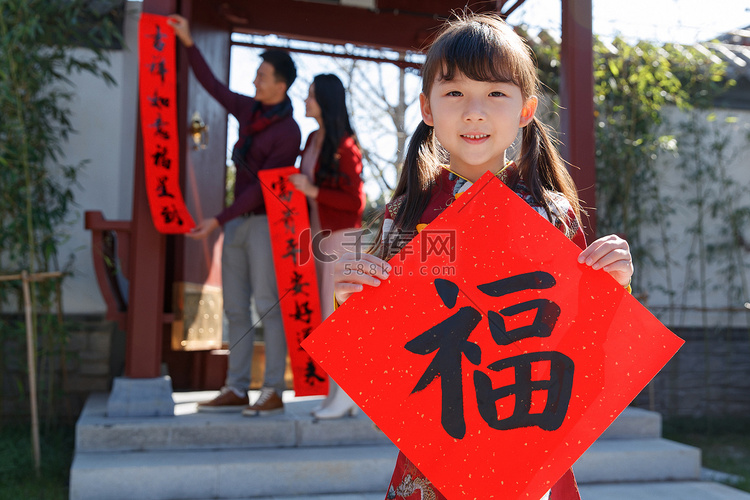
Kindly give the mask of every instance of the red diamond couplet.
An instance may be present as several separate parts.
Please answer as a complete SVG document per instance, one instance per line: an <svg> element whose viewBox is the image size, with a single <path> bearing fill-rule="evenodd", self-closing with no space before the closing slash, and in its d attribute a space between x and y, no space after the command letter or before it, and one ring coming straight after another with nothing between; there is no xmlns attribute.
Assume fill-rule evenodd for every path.
<svg viewBox="0 0 750 500"><path fill-rule="evenodd" d="M580 249L491 174L486 174L390 262L394 266L387 281L350 298L304 342L303 346L442 493L450 499L538 499L561 477L668 361L683 343L607 274L576 262ZM439 242L423 242L428 232L445 236Z"/></svg>

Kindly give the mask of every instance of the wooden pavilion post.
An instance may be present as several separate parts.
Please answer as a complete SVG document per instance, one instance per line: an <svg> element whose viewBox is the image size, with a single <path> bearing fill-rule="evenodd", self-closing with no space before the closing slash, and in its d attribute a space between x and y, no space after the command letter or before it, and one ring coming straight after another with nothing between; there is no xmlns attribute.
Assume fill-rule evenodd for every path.
<svg viewBox="0 0 750 500"><path fill-rule="evenodd" d="M152 221L146 192L142 137L139 124L137 135L129 257L130 277L127 318L125 366L125 377L115 378L107 406L107 415L117 417L142 416L170 416L174 414L174 404L172 398L172 385L169 377L161 377L162 342L164 323L164 292L166 268L166 237L156 231ZM177 0L144 0L141 12L168 15L177 11Z"/></svg>
<svg viewBox="0 0 750 500"><path fill-rule="evenodd" d="M562 151L564 158L572 165L571 174L577 186L582 203L588 211L588 218L584 217L585 232L587 241L593 241L596 233L596 196L595 187L596 179L595 164L593 50L592 15L592 0L562 0L561 81L560 86L561 114L561 139L564 144Z"/></svg>
<svg viewBox="0 0 750 500"><path fill-rule="evenodd" d="M139 129L137 141L135 166L130 258L131 272L131 282L129 288L125 367L125 376L132 378L151 378L160 376L162 334L163 324L165 259L166 237L156 231L153 224L147 198L141 134Z"/></svg>

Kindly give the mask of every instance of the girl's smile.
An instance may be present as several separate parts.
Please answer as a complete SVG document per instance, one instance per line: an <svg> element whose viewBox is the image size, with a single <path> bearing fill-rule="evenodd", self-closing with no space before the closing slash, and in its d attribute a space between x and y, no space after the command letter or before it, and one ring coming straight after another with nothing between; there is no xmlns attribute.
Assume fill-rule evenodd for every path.
<svg viewBox="0 0 750 500"><path fill-rule="evenodd" d="M467 141L471 143L477 144L482 142L490 137L488 134L462 134L461 137L465 139Z"/></svg>

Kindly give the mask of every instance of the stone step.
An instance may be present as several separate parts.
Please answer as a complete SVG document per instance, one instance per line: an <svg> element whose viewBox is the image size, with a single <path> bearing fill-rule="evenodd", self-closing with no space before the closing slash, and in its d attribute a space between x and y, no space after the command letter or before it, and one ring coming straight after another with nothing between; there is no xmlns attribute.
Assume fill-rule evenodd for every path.
<svg viewBox="0 0 750 500"><path fill-rule="evenodd" d="M692 481L688 482L673 482L582 485L580 489L581 493L581 500L726 500L750 500L750 493L745 492L719 483L704 481Z"/></svg>
<svg viewBox="0 0 750 500"><path fill-rule="evenodd" d="M598 440L578 459L573 468L579 483L604 483L658 481L682 481L699 480L701 471L701 449L659 438L655 439Z"/></svg>
<svg viewBox="0 0 750 500"><path fill-rule="evenodd" d="M183 450L136 452L100 452L76 453L71 469L70 484L70 500L129 500L135 498L144 500L211 499L241 498L251 492L253 496L266 497L280 495L327 494L377 491L389 483L398 450L392 445L329 447L283 448L244 450Z"/></svg>
<svg viewBox="0 0 750 500"><path fill-rule="evenodd" d="M384 444L391 441L375 427L370 419L360 411L356 417L329 421L315 421L309 412L319 403L320 398L293 398L291 393L285 393L285 414L259 418L244 418L239 412L214 414L196 413L196 402L212 398L217 392L195 392L191 393L175 393L175 417L137 417L115 418L106 416L107 394L94 394L89 398L77 424L76 433L76 450L84 452L95 451L125 451L256 448ZM599 440L659 438L661 434L661 418L659 414L636 408L627 408L603 434Z"/></svg>
<svg viewBox="0 0 750 500"><path fill-rule="evenodd" d="M609 427L605 431L598 440L615 439L637 439L660 438L662 431L662 418L660 413L634 407L627 407Z"/></svg>
<svg viewBox="0 0 750 500"><path fill-rule="evenodd" d="M76 432L76 451L70 474L70 500L105 500L123 498L158 499L245 498L305 497L311 495L362 495L382 492L390 478L397 450L361 411L355 418L316 422L309 412L321 398L294 398L292 393L284 393L286 414L259 418L242 417L238 412L226 414L197 414L195 402L212 398L217 393L174 393L175 417L115 418L106 416L107 394L91 396L78 421ZM675 480L696 480L700 471L700 453L697 449L660 439L661 419L659 414L629 407L574 466L581 483Z"/></svg>
<svg viewBox="0 0 750 500"><path fill-rule="evenodd" d="M311 410L320 403L321 398L294 398L285 393L285 414L250 418L242 416L240 412L224 413L197 413L196 402L211 399L217 392L195 392L191 393L175 393L175 417L140 417L112 418L106 416L107 394L95 394L89 397L76 426L76 450L81 452L100 451L124 451L226 449L283 447L304 447L350 445L391 444L389 440L362 411L354 417L325 421L316 421L310 414ZM257 391L251 391L251 397L257 397Z"/></svg>
<svg viewBox="0 0 750 500"><path fill-rule="evenodd" d="M71 468L70 500L111 500L123 498L157 499L171 499L268 497L323 494L364 493L384 490L390 478L397 453L393 445L266 448L235 450L170 450L138 452L77 452ZM698 449L660 439L638 440L603 440L595 443L573 467L581 483L591 482L676 481L697 480L700 476L700 454Z"/></svg>

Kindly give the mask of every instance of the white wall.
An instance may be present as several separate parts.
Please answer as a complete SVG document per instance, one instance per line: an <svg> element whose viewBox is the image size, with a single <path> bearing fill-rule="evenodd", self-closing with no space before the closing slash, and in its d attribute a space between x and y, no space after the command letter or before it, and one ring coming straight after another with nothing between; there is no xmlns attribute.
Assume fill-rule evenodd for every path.
<svg viewBox="0 0 750 500"><path fill-rule="evenodd" d="M670 197L674 202L670 204L674 212L665 231L658 227L649 228L645 234L655 245L657 258L664 259L665 253L660 243L665 241L672 266L669 271L665 265L651 267L635 262L636 273L640 273L647 284L648 297L647 304L662 322L672 327L726 327L747 328L750 323L750 310L744 309L744 302L750 302L750 295L730 299L728 280L719 270L728 264L725 257L714 257L708 260L705 270L707 293L704 300L695 281L701 274L699 259L690 257L698 251L697 241L690 229L696 226L697 210L688 201L696 196L696 183L686 178L684 172L676 168L677 164L691 161L687 154L676 155L665 152L658 160L663 195ZM729 161L720 163L709 150L701 158L715 174L722 167L731 181L728 186L722 187L712 180L702 184L711 191L703 198L706 202L719 200L724 207L731 203L735 208L744 207L750 210L750 111L730 110L713 110L700 113L701 119L706 119L711 112L716 115L711 127L719 127L721 134L729 134L730 141L726 150ZM721 245L729 239L725 224L726 217L719 213L713 214L705 208L704 241L706 245ZM750 285L750 251L742 251L743 271L732 276L738 280L743 279ZM676 308L669 309L669 295L659 288L666 286L669 278L676 293L672 301ZM686 118L684 113L672 108L667 115L669 122L675 123ZM750 224L741 230L746 241L750 241ZM678 138L678 145L689 150L690 144L679 144ZM728 307L740 310L730 314Z"/></svg>
<svg viewBox="0 0 750 500"><path fill-rule="evenodd" d="M65 262L70 254L74 256L74 276L65 281L63 306L65 314L86 313L104 313L105 305L97 284L91 256L91 233L84 228L84 211L89 210L100 210L108 220L127 220L131 218L137 106L137 33L141 2L128 2L126 7L125 32L126 49L111 52L109 71L117 82L117 86L108 86L104 82L89 75L74 75L72 79L76 92L76 97L71 104L73 126L77 131L64 147L65 162L71 164L87 159L91 162L80 174L80 187L75 188L75 223L70 229L70 240L61 248L60 261Z"/></svg>

